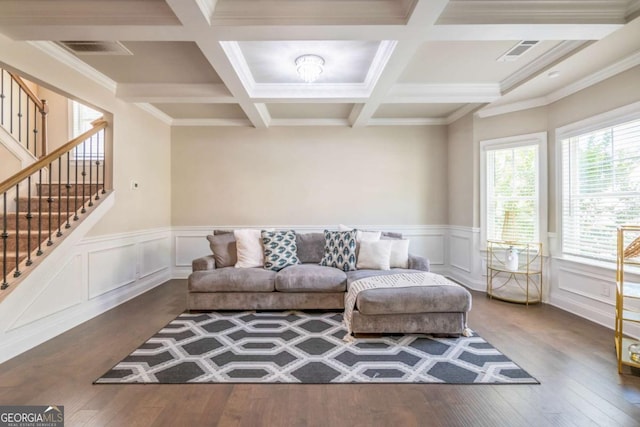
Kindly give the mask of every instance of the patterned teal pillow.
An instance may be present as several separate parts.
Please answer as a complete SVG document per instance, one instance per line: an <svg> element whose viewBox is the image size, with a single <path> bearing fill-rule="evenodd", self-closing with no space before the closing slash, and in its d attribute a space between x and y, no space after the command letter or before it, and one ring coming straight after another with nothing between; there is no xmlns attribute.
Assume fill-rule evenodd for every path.
<svg viewBox="0 0 640 427"><path fill-rule="evenodd" d="M333 267L345 271L356 270L356 231L332 231L324 230L325 240L324 256L319 265Z"/></svg>
<svg viewBox="0 0 640 427"><path fill-rule="evenodd" d="M300 262L297 256L296 234L294 230L280 231L267 231L263 230L261 234L264 250L264 257L265 261L264 268L269 270L278 271L288 266L299 264Z"/></svg>

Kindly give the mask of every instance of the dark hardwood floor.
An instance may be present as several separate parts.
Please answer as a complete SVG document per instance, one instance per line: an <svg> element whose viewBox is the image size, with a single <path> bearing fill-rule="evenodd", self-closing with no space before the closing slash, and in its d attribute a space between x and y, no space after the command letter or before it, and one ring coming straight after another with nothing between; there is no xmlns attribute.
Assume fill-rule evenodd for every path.
<svg viewBox="0 0 640 427"><path fill-rule="evenodd" d="M91 385L93 381L185 309L186 280L173 280L5 363L0 365L0 404L65 405L66 426L255 426L537 426L640 425L640 377L617 373L612 331L550 306L543 305L527 307L488 299L481 293L475 293L469 326L539 380L541 385L333 385Z"/></svg>

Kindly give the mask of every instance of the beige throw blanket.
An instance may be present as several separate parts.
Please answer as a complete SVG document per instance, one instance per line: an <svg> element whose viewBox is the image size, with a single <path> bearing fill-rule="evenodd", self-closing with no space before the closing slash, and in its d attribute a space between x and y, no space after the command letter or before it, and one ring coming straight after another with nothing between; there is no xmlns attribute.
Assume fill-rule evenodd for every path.
<svg viewBox="0 0 640 427"><path fill-rule="evenodd" d="M459 285L438 274L427 272L421 273L402 273L389 275L364 278L356 281L351 284L345 298L344 324L347 330L347 335L343 338L347 341L352 340L352 330L351 325L358 294L362 291L369 289L386 288L395 288L425 286L459 286ZM470 336L471 331L465 329L464 336Z"/></svg>

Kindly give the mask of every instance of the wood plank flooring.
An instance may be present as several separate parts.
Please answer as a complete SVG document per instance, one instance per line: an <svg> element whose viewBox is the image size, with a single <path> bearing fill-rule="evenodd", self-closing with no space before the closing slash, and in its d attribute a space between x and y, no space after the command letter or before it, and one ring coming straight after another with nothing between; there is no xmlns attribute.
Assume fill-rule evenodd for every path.
<svg viewBox="0 0 640 427"><path fill-rule="evenodd" d="M542 305L527 307L488 299L483 293L475 293L469 326L539 380L542 385L383 385L361 384L329 385L204 385L92 385L92 382L185 309L186 280L172 280L145 294L67 332L0 366L0 404L65 405L66 426L465 426L640 426L640 377L628 374L618 376L613 343L613 331L550 306Z"/></svg>

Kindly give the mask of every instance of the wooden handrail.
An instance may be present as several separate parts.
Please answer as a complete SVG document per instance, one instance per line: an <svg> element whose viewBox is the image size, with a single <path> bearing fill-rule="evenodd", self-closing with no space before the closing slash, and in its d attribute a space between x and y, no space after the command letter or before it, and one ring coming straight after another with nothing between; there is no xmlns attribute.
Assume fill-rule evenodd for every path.
<svg viewBox="0 0 640 427"><path fill-rule="evenodd" d="M45 111L47 105L41 101L31 90L22 79L20 76L9 71L7 71L11 77L11 78L15 80L16 82L33 102L35 103L41 113L46 113L49 111Z"/></svg>
<svg viewBox="0 0 640 427"><path fill-rule="evenodd" d="M41 169L47 166L54 161L101 130L106 128L108 124L104 119L93 121L94 127L66 143L49 154L0 183L0 194L4 193Z"/></svg>

